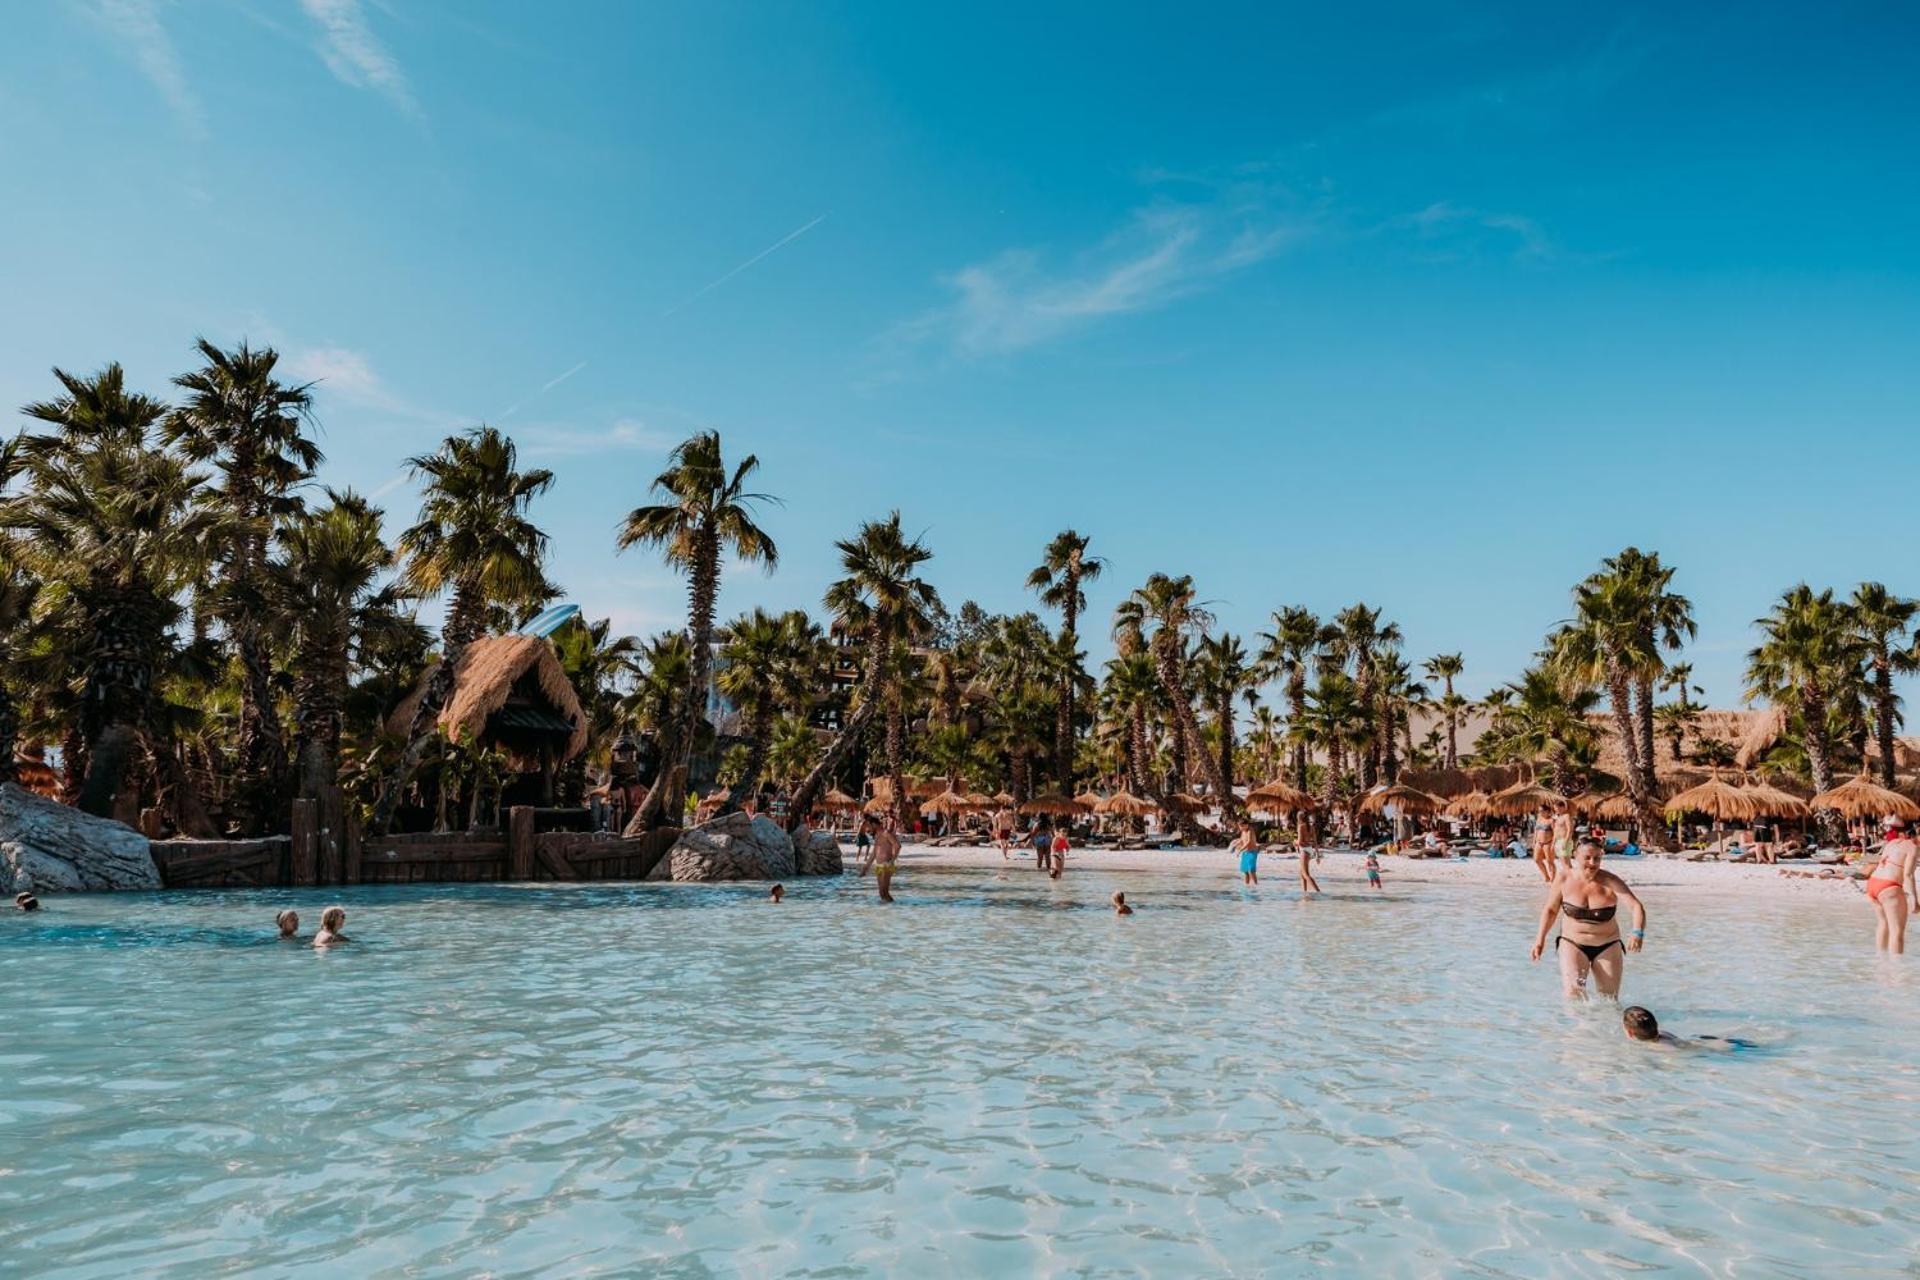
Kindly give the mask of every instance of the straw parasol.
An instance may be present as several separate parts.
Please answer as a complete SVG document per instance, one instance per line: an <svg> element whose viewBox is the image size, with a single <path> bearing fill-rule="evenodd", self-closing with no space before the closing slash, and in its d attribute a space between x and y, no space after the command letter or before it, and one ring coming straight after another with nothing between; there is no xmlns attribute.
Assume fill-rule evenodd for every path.
<svg viewBox="0 0 1920 1280"><path fill-rule="evenodd" d="M1075 800L1058 793L1047 793L1035 797L1019 807L1018 812L1027 815L1068 816L1077 816L1086 812L1085 807Z"/></svg>
<svg viewBox="0 0 1920 1280"><path fill-rule="evenodd" d="M953 816L969 811L972 807L966 795L949 788L919 806L921 813L926 816Z"/></svg>
<svg viewBox="0 0 1920 1280"><path fill-rule="evenodd" d="M1637 817L1637 810L1630 795L1621 791L1607 797L1595 805L1592 816L1611 821L1630 820Z"/></svg>
<svg viewBox="0 0 1920 1280"><path fill-rule="evenodd" d="M1613 793L1586 791L1571 797L1568 802L1570 810L1576 815L1584 817L1596 816L1599 808Z"/></svg>
<svg viewBox="0 0 1920 1280"><path fill-rule="evenodd" d="M1206 811L1212 807L1209 801L1190 793L1168 793L1160 807L1170 813L1198 814Z"/></svg>
<svg viewBox="0 0 1920 1280"><path fill-rule="evenodd" d="M1920 805L1905 796L1872 783L1864 773L1841 785L1815 795L1808 803L1811 809L1832 809L1849 818L1890 815L1909 820L1920 818Z"/></svg>
<svg viewBox="0 0 1920 1280"><path fill-rule="evenodd" d="M840 812L856 810L860 807L860 802L854 797L836 788L829 791L820 801L821 806L829 811Z"/></svg>
<svg viewBox="0 0 1920 1280"><path fill-rule="evenodd" d="M1014 797L1009 793L1002 791L991 797L994 803L1000 805L1011 805L1014 801Z"/></svg>
<svg viewBox="0 0 1920 1280"><path fill-rule="evenodd" d="M1359 808L1364 812L1382 812L1389 803L1403 814L1432 813L1441 808L1443 802L1437 797L1413 787L1398 784L1375 787L1360 800Z"/></svg>
<svg viewBox="0 0 1920 1280"><path fill-rule="evenodd" d="M1248 808L1266 812L1286 814L1316 807L1317 801L1309 794L1295 788L1281 780L1276 780L1256 789L1247 796Z"/></svg>
<svg viewBox="0 0 1920 1280"><path fill-rule="evenodd" d="M1443 811L1450 816L1474 818L1485 815L1490 798L1485 792L1475 790L1457 797L1447 803Z"/></svg>
<svg viewBox="0 0 1920 1280"><path fill-rule="evenodd" d="M983 793L968 793L965 797L972 808L979 811L988 811L995 808L995 800L993 796Z"/></svg>
<svg viewBox="0 0 1920 1280"><path fill-rule="evenodd" d="M1097 810L1100 814L1134 817L1147 815L1156 811L1157 806L1122 789L1103 800Z"/></svg>
<svg viewBox="0 0 1920 1280"><path fill-rule="evenodd" d="M1744 820L1753 816L1755 811L1751 800L1744 791L1713 777L1708 781L1674 795L1665 802L1664 811L1669 818L1676 818L1685 813L1698 813L1720 820Z"/></svg>
<svg viewBox="0 0 1920 1280"><path fill-rule="evenodd" d="M1749 782L1740 789L1753 807L1752 812L1754 816L1762 815L1785 818L1797 818L1807 816L1811 810L1807 802L1791 793L1763 782Z"/></svg>
<svg viewBox="0 0 1920 1280"><path fill-rule="evenodd" d="M1488 799L1487 812L1500 815L1517 815L1560 804L1566 799L1561 794L1537 783L1522 781L1495 793Z"/></svg>
<svg viewBox="0 0 1920 1280"><path fill-rule="evenodd" d="M1105 797L1091 790L1087 790L1073 797L1074 801L1084 806L1087 812L1094 812Z"/></svg>

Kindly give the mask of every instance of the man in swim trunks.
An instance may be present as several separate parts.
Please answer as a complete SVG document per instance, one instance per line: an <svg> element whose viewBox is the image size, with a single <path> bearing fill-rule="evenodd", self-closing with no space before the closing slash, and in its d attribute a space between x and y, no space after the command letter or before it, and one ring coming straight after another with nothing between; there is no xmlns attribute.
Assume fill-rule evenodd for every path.
<svg viewBox="0 0 1920 1280"><path fill-rule="evenodd" d="M1885 840L1879 858L1863 888L1875 913L1876 948L1896 955L1904 953L1904 936L1909 915L1920 909L1920 901L1915 892L1916 863L1920 848L1909 834L1904 820L1890 814L1884 821Z"/></svg>
<svg viewBox="0 0 1920 1280"><path fill-rule="evenodd" d="M1229 846L1229 852L1238 854L1238 869L1245 885L1254 886L1258 884L1257 869L1259 850L1252 823L1242 823L1236 836Z"/></svg>
<svg viewBox="0 0 1920 1280"><path fill-rule="evenodd" d="M1009 859L1012 839L1015 827L1015 816L1011 809L1003 806L993 815L992 822L994 839L1005 861Z"/></svg>
<svg viewBox="0 0 1920 1280"><path fill-rule="evenodd" d="M870 867L875 874L880 902L891 903L895 900L889 891L893 877L897 871L901 842L893 830L891 821L884 824L872 816L863 820L863 830L871 834L872 846L868 861L861 866L861 875Z"/></svg>

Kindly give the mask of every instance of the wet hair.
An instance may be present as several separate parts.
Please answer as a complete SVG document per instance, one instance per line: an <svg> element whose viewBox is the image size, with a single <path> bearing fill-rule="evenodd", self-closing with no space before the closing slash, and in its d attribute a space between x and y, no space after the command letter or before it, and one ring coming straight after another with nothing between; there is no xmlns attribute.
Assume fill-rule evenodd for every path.
<svg viewBox="0 0 1920 1280"><path fill-rule="evenodd" d="M784 885L780 883L775 883L771 888L769 892L769 897L777 902L784 893Z"/></svg>
<svg viewBox="0 0 1920 1280"><path fill-rule="evenodd" d="M1623 1011L1622 1020L1627 1034L1634 1039L1644 1041L1657 1040L1660 1034L1656 1016L1649 1010L1640 1006L1630 1006Z"/></svg>
<svg viewBox="0 0 1920 1280"><path fill-rule="evenodd" d="M297 930L299 919L297 913L289 907L278 912L275 918L276 926L285 929L290 919Z"/></svg>
<svg viewBox="0 0 1920 1280"><path fill-rule="evenodd" d="M322 929L335 930L345 922L346 914L343 908L337 905L326 908L321 917Z"/></svg>
<svg viewBox="0 0 1920 1280"><path fill-rule="evenodd" d="M1117 907L1126 905L1124 892L1120 891L1115 891L1110 898L1111 904Z"/></svg>
<svg viewBox="0 0 1920 1280"><path fill-rule="evenodd" d="M23 891L15 895L14 901L17 908L24 911L37 911L41 909L39 901L32 892Z"/></svg>

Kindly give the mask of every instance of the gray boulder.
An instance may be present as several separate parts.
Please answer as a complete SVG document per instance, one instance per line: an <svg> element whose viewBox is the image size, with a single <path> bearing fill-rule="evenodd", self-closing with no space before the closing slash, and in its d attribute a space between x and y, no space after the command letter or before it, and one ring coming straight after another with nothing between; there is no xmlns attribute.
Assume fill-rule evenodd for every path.
<svg viewBox="0 0 1920 1280"><path fill-rule="evenodd" d="M9 895L24 891L47 893L101 890L156 890L163 887L145 836L120 822L99 818L9 783L0 785L0 890Z"/></svg>
<svg viewBox="0 0 1920 1280"><path fill-rule="evenodd" d="M648 875L648 880L669 880L679 882L711 882L750 879L785 879L797 875L794 843L780 825L763 816L733 812L684 831Z"/></svg>
<svg viewBox="0 0 1920 1280"><path fill-rule="evenodd" d="M839 875L844 872L843 854L839 843L830 832L814 832L807 844L797 849L797 873L802 876L820 876Z"/></svg>

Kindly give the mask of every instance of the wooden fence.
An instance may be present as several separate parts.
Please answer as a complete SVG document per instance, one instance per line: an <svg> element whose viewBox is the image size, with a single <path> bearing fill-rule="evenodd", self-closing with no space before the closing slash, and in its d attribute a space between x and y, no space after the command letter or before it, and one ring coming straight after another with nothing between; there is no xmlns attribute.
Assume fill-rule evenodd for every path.
<svg viewBox="0 0 1920 1280"><path fill-rule="evenodd" d="M355 884L643 880L675 841L679 829L667 828L629 839L609 833L537 832L533 808L509 809L507 829L499 834L415 834L366 837L336 799L332 801L296 800L290 835L245 841L197 840L153 841L150 848L164 885L170 888L261 887Z"/></svg>

